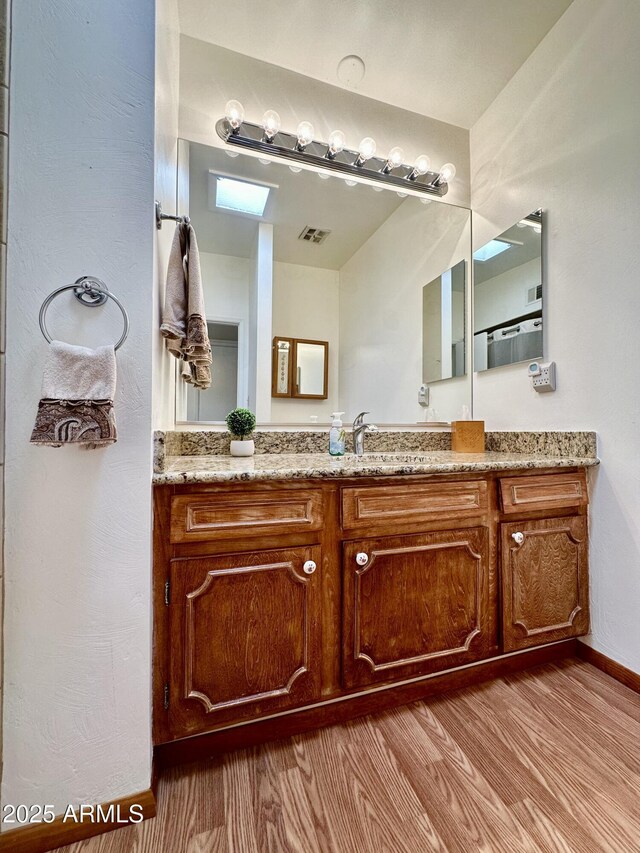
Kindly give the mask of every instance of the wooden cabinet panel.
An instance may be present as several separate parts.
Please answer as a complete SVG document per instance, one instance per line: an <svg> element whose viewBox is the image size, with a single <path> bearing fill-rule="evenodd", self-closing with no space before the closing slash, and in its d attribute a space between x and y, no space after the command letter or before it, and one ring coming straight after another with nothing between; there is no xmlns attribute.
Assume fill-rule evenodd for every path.
<svg viewBox="0 0 640 853"><path fill-rule="evenodd" d="M358 487L344 488L342 495L342 525L345 530L363 530L376 524L403 521L407 523L477 516L485 512L487 508L487 484L484 480L447 483L436 482L417 485Z"/></svg>
<svg viewBox="0 0 640 853"><path fill-rule="evenodd" d="M560 508L585 506L588 502L588 497L585 471L573 473L557 473L546 475L537 475L522 477L504 478L500 480L502 507L504 514L510 514L541 510L546 511Z"/></svg>
<svg viewBox="0 0 640 853"><path fill-rule="evenodd" d="M584 634L589 630L588 563L587 528L585 516L574 516L554 519L516 522L501 525L501 551L503 606L503 641L505 651L520 649Z"/></svg>
<svg viewBox="0 0 640 853"><path fill-rule="evenodd" d="M319 546L285 550L172 560L170 571L170 666L169 727L175 738L231 721L284 709L315 698L320 694L321 592L321 558ZM313 561L317 567L311 575L304 572L305 561Z"/></svg>
<svg viewBox="0 0 640 853"><path fill-rule="evenodd" d="M489 654L495 648L497 631L495 579L488 561L488 532L485 527L358 541L344 544L343 653L343 675L345 686L351 687L416 675L467 663Z"/></svg>
<svg viewBox="0 0 640 853"><path fill-rule="evenodd" d="M171 506L171 543L180 543L213 539L224 539L240 536L247 537L293 533L302 533L320 529L322 525L322 493L318 490L282 490L274 491L173 496Z"/></svg>

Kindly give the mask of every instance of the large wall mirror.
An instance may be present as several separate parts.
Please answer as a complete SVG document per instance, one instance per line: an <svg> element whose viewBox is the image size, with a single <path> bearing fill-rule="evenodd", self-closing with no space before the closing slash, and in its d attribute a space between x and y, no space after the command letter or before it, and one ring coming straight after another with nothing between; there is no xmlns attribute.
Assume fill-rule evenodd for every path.
<svg viewBox="0 0 640 853"><path fill-rule="evenodd" d="M428 197L423 198L363 184L349 185L342 177L321 178L315 171L292 171L286 164L265 162L244 153L231 157L220 148L180 141L179 195L181 212L188 212L197 235L213 355L212 386L206 393L181 384L177 398L177 422L220 422L235 404L250 407L260 423L328 425L332 411L346 411L345 422L366 408L377 424L409 424L456 419L471 402L471 373L465 267L471 260L470 210ZM419 392L422 383L433 383L428 407L420 404Z"/></svg>
<svg viewBox="0 0 640 853"><path fill-rule="evenodd" d="M543 218L541 210L535 210L473 253L474 285L474 371L481 371L519 362L541 359L543 355L543 293L542 272Z"/></svg>

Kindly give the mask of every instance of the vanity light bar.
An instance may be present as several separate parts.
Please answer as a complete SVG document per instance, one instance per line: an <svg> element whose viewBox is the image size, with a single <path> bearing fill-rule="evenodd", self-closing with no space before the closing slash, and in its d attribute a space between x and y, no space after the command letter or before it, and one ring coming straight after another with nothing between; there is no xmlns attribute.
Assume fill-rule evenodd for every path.
<svg viewBox="0 0 640 853"><path fill-rule="evenodd" d="M393 148L388 157L375 156L376 148L375 140L369 137L363 139L357 151L344 148L344 134L339 131L332 132L328 143L313 140L313 128L309 122L301 122L295 134L281 131L279 115L271 109L266 112L261 124L254 124L244 120L244 110L238 101L230 101L225 108L226 115L216 123L217 134L229 145L279 157L291 161L310 164L347 175L357 175L397 187L408 188L427 194L443 196L447 193L449 183L455 175L455 166L446 163L439 172L429 171L429 158L425 155L420 155L412 166L402 163L403 151L398 148Z"/></svg>

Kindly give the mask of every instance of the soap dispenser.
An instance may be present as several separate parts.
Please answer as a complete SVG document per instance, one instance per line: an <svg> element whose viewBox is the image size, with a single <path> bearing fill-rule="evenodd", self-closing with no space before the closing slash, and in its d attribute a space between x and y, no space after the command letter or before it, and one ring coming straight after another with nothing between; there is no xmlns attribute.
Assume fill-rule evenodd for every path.
<svg viewBox="0 0 640 853"><path fill-rule="evenodd" d="M345 412L332 413L332 424L329 436L329 454L337 457L345 455L345 433L341 417Z"/></svg>

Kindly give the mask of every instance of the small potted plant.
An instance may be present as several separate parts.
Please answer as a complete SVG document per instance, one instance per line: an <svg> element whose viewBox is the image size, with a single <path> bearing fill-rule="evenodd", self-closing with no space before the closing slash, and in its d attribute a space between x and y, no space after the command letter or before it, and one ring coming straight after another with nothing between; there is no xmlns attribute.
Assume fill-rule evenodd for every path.
<svg viewBox="0 0 640 853"><path fill-rule="evenodd" d="M232 456L241 457L250 456L254 454L255 448L254 441L249 439L255 428L256 424L256 417L251 411L245 408L236 408L227 415L226 420L227 427L233 438L230 443L230 452Z"/></svg>

